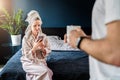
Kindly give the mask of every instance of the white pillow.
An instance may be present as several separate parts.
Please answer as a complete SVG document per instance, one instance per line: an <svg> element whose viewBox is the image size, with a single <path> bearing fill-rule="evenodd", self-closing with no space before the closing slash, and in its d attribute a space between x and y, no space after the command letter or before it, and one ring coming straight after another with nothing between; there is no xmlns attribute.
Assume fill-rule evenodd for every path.
<svg viewBox="0 0 120 80"><path fill-rule="evenodd" d="M48 40L60 40L62 39L58 36L47 36Z"/></svg>

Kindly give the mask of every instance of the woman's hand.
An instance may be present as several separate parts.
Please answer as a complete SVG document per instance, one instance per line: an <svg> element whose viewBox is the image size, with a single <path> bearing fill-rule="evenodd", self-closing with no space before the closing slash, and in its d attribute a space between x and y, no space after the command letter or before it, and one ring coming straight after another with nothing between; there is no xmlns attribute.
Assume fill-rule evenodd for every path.
<svg viewBox="0 0 120 80"><path fill-rule="evenodd" d="M38 50L40 50L45 48L45 45L43 44L43 40L39 39L41 40L36 41L33 46L32 50L32 54L34 58L35 57L37 49Z"/></svg>
<svg viewBox="0 0 120 80"><path fill-rule="evenodd" d="M35 52L37 50L39 46L43 46L43 43L41 39L35 42L34 43L33 48L32 48Z"/></svg>
<svg viewBox="0 0 120 80"><path fill-rule="evenodd" d="M44 48L41 49L43 57L45 57L47 54L46 49Z"/></svg>

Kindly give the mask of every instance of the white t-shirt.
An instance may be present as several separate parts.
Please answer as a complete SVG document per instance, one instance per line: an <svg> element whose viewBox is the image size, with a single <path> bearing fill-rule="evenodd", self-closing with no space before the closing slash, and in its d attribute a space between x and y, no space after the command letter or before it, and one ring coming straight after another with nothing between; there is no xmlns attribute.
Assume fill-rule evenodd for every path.
<svg viewBox="0 0 120 80"><path fill-rule="evenodd" d="M107 29L106 25L105 24L109 23L116 20L120 20L120 0L96 0L93 10L92 17L92 39L100 39L106 37ZM106 64L95 59L91 56L89 57L90 65L90 80L120 80L120 67L113 66L108 64Z"/></svg>

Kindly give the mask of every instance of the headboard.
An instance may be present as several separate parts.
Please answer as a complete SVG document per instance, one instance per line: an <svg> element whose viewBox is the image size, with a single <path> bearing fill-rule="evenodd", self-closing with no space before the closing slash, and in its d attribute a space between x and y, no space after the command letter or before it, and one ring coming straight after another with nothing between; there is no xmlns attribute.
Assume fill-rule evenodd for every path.
<svg viewBox="0 0 120 80"><path fill-rule="evenodd" d="M66 27L58 28L47 28L43 27L42 29L45 34L50 35L56 35L62 38L63 40L64 36L65 32L66 34ZM91 27L82 27L82 28L87 35L91 35Z"/></svg>
<svg viewBox="0 0 120 80"><path fill-rule="evenodd" d="M66 34L66 28L42 28L43 33L47 34L48 35L56 35L62 38L63 40L64 36L65 32Z"/></svg>
<svg viewBox="0 0 120 80"><path fill-rule="evenodd" d="M64 37L65 32L66 34L66 27L60 27L62 28L58 27L60 28L56 27L57 28L53 27L48 27L50 28L46 27L42 27L43 34L44 33L48 35L56 35L62 38L61 39L65 38ZM82 28L85 32L87 35L91 35L91 27L82 27ZM25 28L23 31L24 32ZM24 33L22 34L24 35Z"/></svg>

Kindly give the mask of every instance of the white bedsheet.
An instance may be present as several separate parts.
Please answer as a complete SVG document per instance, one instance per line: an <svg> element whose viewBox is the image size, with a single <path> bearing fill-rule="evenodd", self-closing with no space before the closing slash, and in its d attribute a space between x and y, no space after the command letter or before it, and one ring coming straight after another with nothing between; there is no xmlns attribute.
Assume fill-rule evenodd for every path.
<svg viewBox="0 0 120 80"><path fill-rule="evenodd" d="M73 48L67 43L64 43L63 39L62 41L58 36L48 36L48 40L51 48L51 50L79 50L81 49Z"/></svg>

